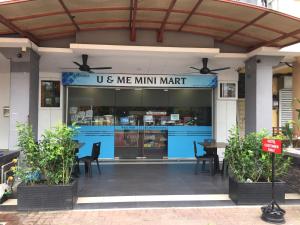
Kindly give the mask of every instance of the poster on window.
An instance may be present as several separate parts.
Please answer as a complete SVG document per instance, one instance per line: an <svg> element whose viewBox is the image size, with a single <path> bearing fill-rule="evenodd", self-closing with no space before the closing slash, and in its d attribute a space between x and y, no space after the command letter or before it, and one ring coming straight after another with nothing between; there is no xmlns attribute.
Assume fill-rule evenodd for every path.
<svg viewBox="0 0 300 225"><path fill-rule="evenodd" d="M235 99L237 97L236 92L237 91L236 87L236 83L220 83L219 90L220 90L220 94L219 96L220 98Z"/></svg>

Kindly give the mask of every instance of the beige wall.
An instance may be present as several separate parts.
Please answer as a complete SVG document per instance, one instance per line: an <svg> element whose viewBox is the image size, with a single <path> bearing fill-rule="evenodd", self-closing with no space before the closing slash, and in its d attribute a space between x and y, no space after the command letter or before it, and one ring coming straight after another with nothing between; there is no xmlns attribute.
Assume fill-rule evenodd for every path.
<svg viewBox="0 0 300 225"><path fill-rule="evenodd" d="M9 60L7 60L1 53L0 55L0 149L8 149L9 129L9 117L4 117L3 112L3 107L5 106L9 106L10 104L10 99L9 95L10 91L10 65Z"/></svg>
<svg viewBox="0 0 300 225"><path fill-rule="evenodd" d="M293 73L293 98L296 99L294 98L300 99L300 57L298 58L297 58L294 64ZM296 111L296 109L300 109L300 103L299 103L296 101L294 101L293 110L293 120L296 121L298 120L298 114ZM300 130L296 131L296 133L299 137L299 131Z"/></svg>

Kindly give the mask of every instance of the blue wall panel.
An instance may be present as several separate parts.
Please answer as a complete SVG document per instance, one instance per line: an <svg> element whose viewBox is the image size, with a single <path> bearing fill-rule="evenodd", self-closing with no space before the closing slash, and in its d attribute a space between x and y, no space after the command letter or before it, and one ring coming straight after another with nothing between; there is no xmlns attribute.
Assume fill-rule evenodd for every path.
<svg viewBox="0 0 300 225"><path fill-rule="evenodd" d="M202 142L206 139L212 139L212 126L152 126L154 127L149 126L144 128L147 130L163 130L168 129L168 158L194 158L194 152L193 141ZM85 145L79 149L79 157L91 155L92 144L96 142L101 142L101 151L100 158L105 158L114 159L114 131L127 129L134 130L140 129L143 127L131 126L81 126L79 129L79 134L74 138ZM203 147L197 144L199 150L199 154L204 154Z"/></svg>
<svg viewBox="0 0 300 225"><path fill-rule="evenodd" d="M169 126L168 129L168 158L194 158L194 150L193 141L199 142L203 142L205 138L206 139L211 139L212 137L212 127L210 126ZM204 151L202 146L197 144L198 150L198 154L203 155Z"/></svg>
<svg viewBox="0 0 300 225"><path fill-rule="evenodd" d="M91 155L92 147L93 143L97 142L101 142L101 149L100 158L106 158L113 159L114 157L114 126L81 126L79 129L79 134L74 138L77 140L82 143L84 143L84 146L80 148L79 153L79 157L83 157L86 156Z"/></svg>

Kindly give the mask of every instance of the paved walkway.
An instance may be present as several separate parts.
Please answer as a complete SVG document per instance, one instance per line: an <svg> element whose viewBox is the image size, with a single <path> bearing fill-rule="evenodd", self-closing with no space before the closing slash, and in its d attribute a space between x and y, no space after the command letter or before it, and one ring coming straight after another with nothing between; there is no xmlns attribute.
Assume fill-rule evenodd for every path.
<svg viewBox="0 0 300 225"><path fill-rule="evenodd" d="M125 225L261 225L268 224L260 219L261 212L259 206L247 207L224 207L202 208L174 208L152 209L137 209L123 210L117 209L113 210L77 211L43 212L19 213L0 213L0 221L7 222L6 225L68 225L120 225L118 224ZM286 225L300 225L300 206L284 206L287 212L286 217Z"/></svg>

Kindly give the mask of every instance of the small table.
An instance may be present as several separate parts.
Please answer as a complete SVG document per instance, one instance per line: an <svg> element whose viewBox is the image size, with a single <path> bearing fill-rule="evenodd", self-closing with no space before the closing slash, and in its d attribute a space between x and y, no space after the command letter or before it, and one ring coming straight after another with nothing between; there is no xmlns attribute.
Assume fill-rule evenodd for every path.
<svg viewBox="0 0 300 225"><path fill-rule="evenodd" d="M226 148L226 147L228 144L224 142L199 142L197 143L203 146L206 153L206 155L212 155L214 157L215 169L216 171L220 171L219 164L219 158L217 153L217 149L220 148Z"/></svg>

